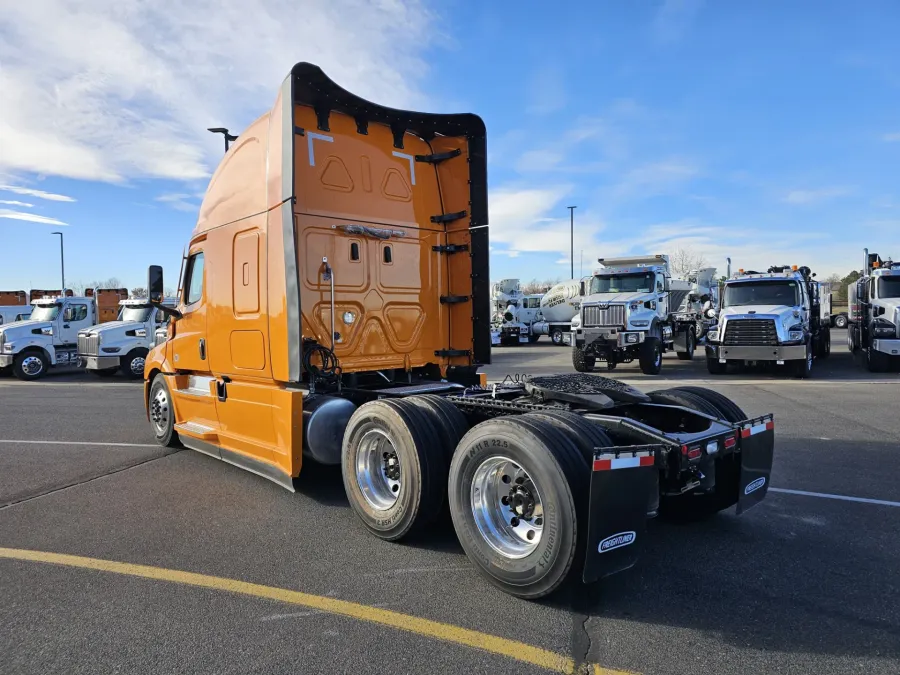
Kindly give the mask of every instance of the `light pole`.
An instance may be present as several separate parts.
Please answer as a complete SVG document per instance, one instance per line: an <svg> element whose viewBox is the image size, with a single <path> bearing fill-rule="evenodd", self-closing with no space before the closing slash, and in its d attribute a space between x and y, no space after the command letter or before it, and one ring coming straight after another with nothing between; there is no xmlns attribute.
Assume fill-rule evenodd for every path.
<svg viewBox="0 0 900 675"><path fill-rule="evenodd" d="M578 207L574 206L569 206L567 207L570 211L570 252L571 274L570 278L574 279L574 209Z"/></svg>
<svg viewBox="0 0 900 675"><path fill-rule="evenodd" d="M63 232L54 232L51 234L60 235L60 253L61 265L62 287L61 291L64 296L66 289L65 284L64 261L63 236Z"/></svg>

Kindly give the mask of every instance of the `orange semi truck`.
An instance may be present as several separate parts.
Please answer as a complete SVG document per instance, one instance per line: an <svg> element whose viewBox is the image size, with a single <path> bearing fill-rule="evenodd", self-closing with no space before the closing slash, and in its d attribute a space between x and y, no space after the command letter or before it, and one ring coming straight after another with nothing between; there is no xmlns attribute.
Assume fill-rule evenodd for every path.
<svg viewBox="0 0 900 675"><path fill-rule="evenodd" d="M397 541L434 522L448 504L459 540L478 571L504 591L527 599L548 595L571 575L589 582L633 566L643 543L647 519L662 511L707 515L736 504L739 513L761 501L767 491L775 441L772 415L750 418L728 398L706 389L687 387L646 394L614 380L582 374L527 378L488 386L479 366L490 362L490 317L485 126L472 114L428 114L391 109L368 102L341 88L313 64L299 63L285 80L273 107L233 142L210 182L186 254L177 305L165 339L146 356L145 396L148 418L160 445L184 445L261 475L291 490L305 461L341 465L348 502L370 533ZM151 266L148 281L151 302L160 303L164 287L161 267Z"/></svg>

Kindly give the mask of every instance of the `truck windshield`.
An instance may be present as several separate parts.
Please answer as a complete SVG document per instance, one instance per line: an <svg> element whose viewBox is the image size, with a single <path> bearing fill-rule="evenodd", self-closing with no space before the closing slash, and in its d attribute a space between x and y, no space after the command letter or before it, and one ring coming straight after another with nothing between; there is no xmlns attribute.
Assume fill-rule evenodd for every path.
<svg viewBox="0 0 900 675"><path fill-rule="evenodd" d="M620 274L602 275L594 276L591 281L590 288L590 294L605 293L638 292L649 293L653 289L654 273L632 273L630 274Z"/></svg>
<svg viewBox="0 0 900 675"><path fill-rule="evenodd" d="M799 297L799 288L795 282L772 281L761 281L759 282L745 282L726 285L724 295L723 306L779 305L788 306L795 306L800 304Z"/></svg>
<svg viewBox="0 0 900 675"><path fill-rule="evenodd" d="M30 320L43 321L52 321L56 319L60 311L60 305L35 305L30 316Z"/></svg>
<svg viewBox="0 0 900 675"><path fill-rule="evenodd" d="M881 277L878 281L878 298L900 298L900 276L893 276L891 277Z"/></svg>
<svg viewBox="0 0 900 675"><path fill-rule="evenodd" d="M124 307L120 316L120 321L131 321L144 323L149 320L153 308L148 306L128 306Z"/></svg>

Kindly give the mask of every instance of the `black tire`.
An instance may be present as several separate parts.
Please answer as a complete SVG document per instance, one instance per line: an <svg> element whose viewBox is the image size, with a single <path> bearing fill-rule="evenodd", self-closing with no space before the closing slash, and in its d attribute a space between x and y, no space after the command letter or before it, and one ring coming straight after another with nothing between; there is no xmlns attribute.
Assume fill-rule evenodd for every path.
<svg viewBox="0 0 900 675"><path fill-rule="evenodd" d="M109 368L93 370L87 371L98 377L110 377L114 375L119 372L120 368L118 367L112 367L114 368Z"/></svg>
<svg viewBox="0 0 900 675"><path fill-rule="evenodd" d="M707 357L706 361L707 365L707 369L710 374L715 375L725 374L727 371L727 364L720 363L717 358L711 358Z"/></svg>
<svg viewBox="0 0 900 675"><path fill-rule="evenodd" d="M12 366L9 366L5 367L0 367L0 377L7 377L12 375Z"/></svg>
<svg viewBox="0 0 900 675"><path fill-rule="evenodd" d="M401 399L385 399L366 403L358 408L351 417L344 434L342 453L342 471L344 486L350 505L368 530L374 535L386 540L396 541L420 529L434 520L440 513L446 491L448 469L438 428L434 423L434 414L412 402ZM386 436L390 443L388 447L396 456L402 481L398 486L395 502L379 508L367 499L357 477L360 443L369 433L374 439L379 435Z"/></svg>
<svg viewBox="0 0 900 675"><path fill-rule="evenodd" d="M551 330L551 340L554 345L564 345L563 339L564 330L557 328Z"/></svg>
<svg viewBox="0 0 900 675"><path fill-rule="evenodd" d="M417 395L409 397L404 400L417 405L433 417L433 421L439 426L439 433L447 467L448 467L458 443L470 428L465 417L459 409L447 400L437 395Z"/></svg>
<svg viewBox="0 0 900 675"><path fill-rule="evenodd" d="M12 367L14 375L19 379L25 381L34 381L45 375L50 365L46 356L42 350L31 349L21 352L16 356Z"/></svg>
<svg viewBox="0 0 900 675"><path fill-rule="evenodd" d="M148 351L146 348L135 348L120 359L120 369L123 375L129 379L143 379L144 373L144 367L145 361ZM139 370L136 372L135 370L139 365Z"/></svg>
<svg viewBox="0 0 900 675"><path fill-rule="evenodd" d="M733 400L722 394L704 387L690 386L681 386L662 391L679 391L689 393L704 399L719 410L721 419L733 423L740 422L749 418L746 414Z"/></svg>
<svg viewBox="0 0 900 675"><path fill-rule="evenodd" d="M811 375L814 355L813 350L813 346L810 341L806 346L807 359L796 360L791 363L794 377L800 379L808 379Z"/></svg>
<svg viewBox="0 0 900 675"><path fill-rule="evenodd" d="M818 342L817 343L817 350L816 357L820 359L826 359L830 357L831 345L830 328L823 328Z"/></svg>
<svg viewBox="0 0 900 675"><path fill-rule="evenodd" d="M593 372L596 362L596 357L591 354L587 354L583 349L573 345L572 350L572 358L573 366L577 372Z"/></svg>
<svg viewBox="0 0 900 675"><path fill-rule="evenodd" d="M540 336L539 335L529 334L528 337L528 342L531 343L535 343L539 340Z"/></svg>
<svg viewBox="0 0 900 675"><path fill-rule="evenodd" d="M697 394L674 388L649 392L648 395L654 403L658 403L666 405L674 405L683 407L715 417L720 417L721 413L718 407L701 396Z"/></svg>
<svg viewBox="0 0 900 675"><path fill-rule="evenodd" d="M687 351L683 352L676 352L677 356L679 360L692 360L694 356L696 345L696 339L693 326L687 330Z"/></svg>
<svg viewBox="0 0 900 675"><path fill-rule="evenodd" d="M847 333L848 349L850 352L855 354L859 349L859 338L857 330L855 326L848 326Z"/></svg>
<svg viewBox="0 0 900 675"><path fill-rule="evenodd" d="M175 412L170 391L165 380L165 375L158 374L154 379L151 385L148 402L148 413L157 443L165 447L180 447L181 445L178 435L174 428L175 422Z"/></svg>
<svg viewBox="0 0 900 675"><path fill-rule="evenodd" d="M586 462L592 465L594 454L594 448L614 446L613 442L603 427L584 418L578 414L567 411L548 411L528 414L527 418L542 419L559 428L569 435L577 444Z"/></svg>
<svg viewBox="0 0 900 675"><path fill-rule="evenodd" d="M639 363L641 372L647 375L657 375L661 372L662 366L662 344L660 338L652 336L646 338L640 347L639 354Z"/></svg>
<svg viewBox="0 0 900 675"><path fill-rule="evenodd" d="M585 543L581 528L587 527L586 512L590 472L581 450L570 435L561 431L547 419L525 415L490 420L473 427L461 441L450 467L449 498L454 527L463 549L481 574L502 590L519 598L534 599L546 596L558 588L572 572L581 570ZM552 504L554 508L543 512L542 536L533 550L518 559L505 556L489 544L477 525L472 500L472 485L476 471L483 463L497 457L504 457L521 467L535 483L543 504Z"/></svg>
<svg viewBox="0 0 900 675"><path fill-rule="evenodd" d="M876 373L887 372L890 368L890 355L880 352L875 350L872 344L874 340L870 340L870 344L866 350L866 363L867 369L871 372L878 372Z"/></svg>

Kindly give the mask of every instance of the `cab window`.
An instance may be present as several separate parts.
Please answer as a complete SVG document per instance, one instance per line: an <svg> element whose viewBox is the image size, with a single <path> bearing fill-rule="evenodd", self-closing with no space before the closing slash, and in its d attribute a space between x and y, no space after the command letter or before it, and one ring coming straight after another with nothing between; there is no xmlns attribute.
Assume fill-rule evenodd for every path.
<svg viewBox="0 0 900 675"><path fill-rule="evenodd" d="M75 322L85 320L87 317L87 305L79 304L74 305L68 305L64 312L63 320L69 322Z"/></svg>
<svg viewBox="0 0 900 675"><path fill-rule="evenodd" d="M204 270L204 256L201 251L190 256L188 261L185 284L185 293L184 302L188 305L193 304L200 301L202 297Z"/></svg>

